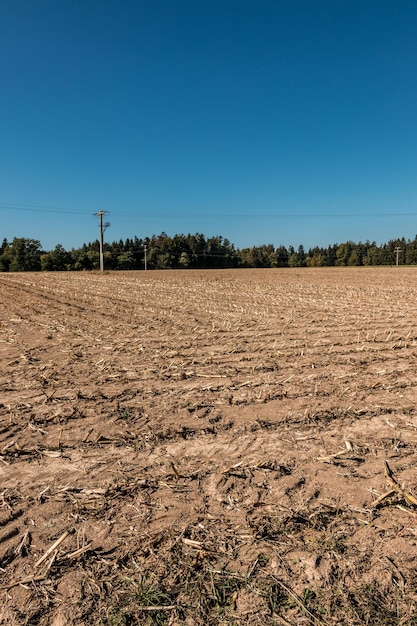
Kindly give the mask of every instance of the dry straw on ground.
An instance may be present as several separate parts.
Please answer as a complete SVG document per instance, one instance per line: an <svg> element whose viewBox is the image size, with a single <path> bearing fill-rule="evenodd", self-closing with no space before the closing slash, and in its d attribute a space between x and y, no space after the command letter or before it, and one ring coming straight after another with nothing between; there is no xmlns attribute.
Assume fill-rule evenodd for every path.
<svg viewBox="0 0 417 626"><path fill-rule="evenodd" d="M361 269L119 273L115 274L0 274L0 478L0 624L125 626L133 624L180 625L254 624L327 625L416 625L417 416L416 371L417 342L415 270L403 268Z"/></svg>

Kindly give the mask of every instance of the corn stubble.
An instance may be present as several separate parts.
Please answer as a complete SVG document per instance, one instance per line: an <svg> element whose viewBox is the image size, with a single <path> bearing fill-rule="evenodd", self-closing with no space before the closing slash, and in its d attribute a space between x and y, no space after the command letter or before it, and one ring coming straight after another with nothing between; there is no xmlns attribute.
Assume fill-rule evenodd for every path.
<svg viewBox="0 0 417 626"><path fill-rule="evenodd" d="M219 624L416 625L417 418L415 305L417 292L412 268L332 269L303 270L127 272L101 275L93 273L0 274L0 342L2 375L0 379L0 557L1 579L0 624L79 625L215 625Z"/></svg>

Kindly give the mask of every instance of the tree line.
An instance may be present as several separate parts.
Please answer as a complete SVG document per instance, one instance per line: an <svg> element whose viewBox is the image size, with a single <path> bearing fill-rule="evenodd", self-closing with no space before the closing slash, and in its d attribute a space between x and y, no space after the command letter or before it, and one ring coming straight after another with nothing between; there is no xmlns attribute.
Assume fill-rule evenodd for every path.
<svg viewBox="0 0 417 626"><path fill-rule="evenodd" d="M142 239L136 237L104 244L103 252L105 270L138 270L145 269L145 257L147 269L183 269L264 268L356 266L394 265L397 259L396 249L400 247L399 264L417 265L417 235L413 240L402 238L380 245L375 242L356 243L349 241L324 247L314 247L307 250L301 245L297 248L269 244L238 249L227 239L220 236L206 237L202 234L169 236L165 233ZM66 250L60 243L51 251L44 250L39 240L16 237L10 242L5 238L0 247L0 271L5 272L28 271L70 271L93 270L99 268L99 240L88 243L77 249Z"/></svg>

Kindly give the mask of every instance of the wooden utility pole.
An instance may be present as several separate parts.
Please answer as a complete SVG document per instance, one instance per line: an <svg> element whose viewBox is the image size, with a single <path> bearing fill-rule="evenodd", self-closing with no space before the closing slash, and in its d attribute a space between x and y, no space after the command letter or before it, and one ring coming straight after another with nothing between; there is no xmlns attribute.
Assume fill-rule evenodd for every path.
<svg viewBox="0 0 417 626"><path fill-rule="evenodd" d="M103 215L107 214L109 212L104 210L98 212L94 214L95 216L99 217L99 223L100 237L99 241L100 245L100 270L103 274L104 270L104 265L103 244L103 234L105 229L110 226L110 222L107 222L103 224Z"/></svg>
<svg viewBox="0 0 417 626"><path fill-rule="evenodd" d="M145 245L144 248L144 266L145 272L147 269L147 245Z"/></svg>
<svg viewBox="0 0 417 626"><path fill-rule="evenodd" d="M397 246L394 251L395 251L396 255L396 266L400 265L399 264L399 255L402 251L401 247L399 247Z"/></svg>

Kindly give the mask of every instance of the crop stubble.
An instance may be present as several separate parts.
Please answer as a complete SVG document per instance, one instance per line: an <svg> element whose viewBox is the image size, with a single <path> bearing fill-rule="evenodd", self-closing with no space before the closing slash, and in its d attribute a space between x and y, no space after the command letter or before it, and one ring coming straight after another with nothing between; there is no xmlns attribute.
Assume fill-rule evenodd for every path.
<svg viewBox="0 0 417 626"><path fill-rule="evenodd" d="M416 578L416 395L415 363L417 347L415 270L407 268L365 269L339 269L86 274L0 274L0 475L0 555L1 579L0 623L15 624L278 624L415 624Z"/></svg>

